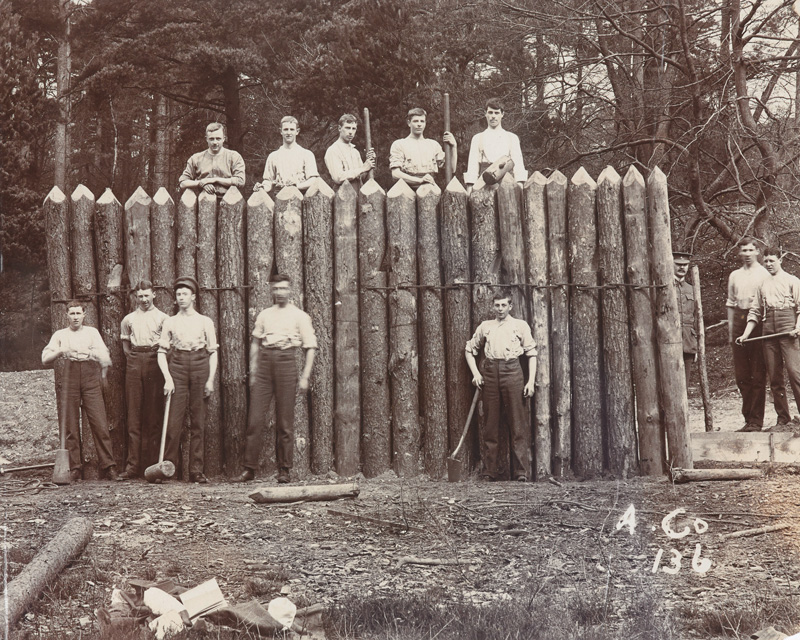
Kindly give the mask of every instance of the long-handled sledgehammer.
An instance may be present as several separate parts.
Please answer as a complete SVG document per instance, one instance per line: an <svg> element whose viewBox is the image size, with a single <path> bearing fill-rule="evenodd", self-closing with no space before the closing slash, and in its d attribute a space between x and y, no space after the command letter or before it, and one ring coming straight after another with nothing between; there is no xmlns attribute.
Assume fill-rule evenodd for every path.
<svg viewBox="0 0 800 640"><path fill-rule="evenodd" d="M62 398L59 425L60 447L55 453L55 459L53 469L52 482L57 485L67 485L71 483L69 453L66 447L66 419L69 369L70 363L66 363L64 369L62 378L61 393Z"/></svg>
<svg viewBox="0 0 800 640"><path fill-rule="evenodd" d="M148 482L153 483L171 478L175 473L175 467L174 463L168 460L164 461L165 445L170 408L171 392L167 397L164 413L161 442L160 445L159 462L146 468L144 473L144 477Z"/></svg>
<svg viewBox="0 0 800 640"><path fill-rule="evenodd" d="M459 482L461 478L462 461L456 458L466 438L479 397L480 393L480 388L476 388L468 415L465 424L460 440L455 450L449 457L447 461L448 465L448 482Z"/></svg>

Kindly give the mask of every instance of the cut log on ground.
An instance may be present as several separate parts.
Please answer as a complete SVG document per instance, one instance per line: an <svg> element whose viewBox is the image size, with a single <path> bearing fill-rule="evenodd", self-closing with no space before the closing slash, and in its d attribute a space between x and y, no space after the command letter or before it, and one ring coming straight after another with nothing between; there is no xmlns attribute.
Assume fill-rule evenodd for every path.
<svg viewBox="0 0 800 640"><path fill-rule="evenodd" d="M467 565L480 563L480 560L456 559L458 558L446 559L422 558L411 556L405 556L398 559L396 568L400 568L406 564L413 564L433 566L454 565Z"/></svg>
<svg viewBox="0 0 800 640"><path fill-rule="evenodd" d="M763 475L760 469L689 469L673 468L672 473L673 483L680 484L689 482L706 481L737 480L744 480L760 478Z"/></svg>
<svg viewBox="0 0 800 640"><path fill-rule="evenodd" d="M357 497L360 491L359 485L351 483L344 484L273 487L261 487L247 496L257 503L281 503L303 501L324 501L350 497Z"/></svg>
<svg viewBox="0 0 800 640"><path fill-rule="evenodd" d="M52 584L63 569L73 560L80 555L92 537L93 529L91 521L87 518L71 518L57 534L31 561L14 580L7 584L2 599L4 606L0 608L0 628L8 634L22 614L30 607L45 587Z"/></svg>
<svg viewBox="0 0 800 640"><path fill-rule="evenodd" d="M734 538L754 536L772 532L784 530L790 528L793 526L787 523L782 523L784 524L771 525L755 528L747 529L725 534L720 534L720 540Z"/></svg>

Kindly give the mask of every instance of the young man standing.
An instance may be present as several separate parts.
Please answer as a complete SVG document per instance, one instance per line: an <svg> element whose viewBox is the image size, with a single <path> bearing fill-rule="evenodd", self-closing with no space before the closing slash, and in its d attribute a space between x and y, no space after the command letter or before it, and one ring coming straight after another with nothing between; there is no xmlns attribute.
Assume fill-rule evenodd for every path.
<svg viewBox="0 0 800 640"><path fill-rule="evenodd" d="M67 449L69 453L70 477L73 482L82 478L81 448L79 427L80 409L84 407L93 436L97 453L100 476L110 480L118 480L108 427L102 387L106 381L107 370L111 363L110 354L97 329L83 324L85 316L85 306L81 301L73 300L67 303L67 312L70 327L56 331L42 353L42 363L48 365L61 356L66 360L62 393L64 398L62 407Z"/></svg>
<svg viewBox="0 0 800 640"><path fill-rule="evenodd" d="M441 146L436 140L425 138L423 134L426 126L426 111L421 108L412 108L407 115L407 122L410 132L407 137L395 141L391 144L389 161L393 179L398 180L402 179L410 186L415 189L422 184L426 183L435 184L434 176L443 165L445 161L445 154ZM457 156L457 141L450 131L445 131L442 140L452 148L451 153L454 160L454 170Z"/></svg>
<svg viewBox="0 0 800 640"><path fill-rule="evenodd" d="M244 472L233 481L238 482L247 482L254 479L267 425L267 413L274 396L276 419L275 446L278 470L277 483L288 483L293 462L294 440L294 407L298 387L303 393L309 388L309 378L313 365L317 343L310 316L290 302L291 292L289 275L277 274L271 278L271 290L274 304L261 312L257 317L252 336L250 351L250 376L251 400L244 458ZM298 381L296 351L299 347L305 350L304 366Z"/></svg>
<svg viewBox="0 0 800 640"><path fill-rule="evenodd" d="M281 133L283 140L282 146L268 155L263 175L263 182L254 184L254 192L263 189L269 193L276 186L276 192L285 186L294 186L304 192L319 175L313 153L299 145L295 140L300 131L297 119L292 116L286 116L281 119Z"/></svg>
<svg viewBox="0 0 800 640"><path fill-rule="evenodd" d="M483 476L489 480L496 480L498 476L497 454L501 412L502 407L507 418L511 439L511 473L513 479L523 482L529 480L531 463L530 440L530 426L527 420L523 398L533 397L535 391L536 361L537 351L530 327L525 321L511 317L512 299L505 293L497 293L493 298L493 307L495 319L482 322L466 345L465 350L466 361L473 375L473 384L482 389L485 414L484 430L485 452ZM529 360L529 378L526 384L519 358L524 354ZM482 348L485 355L480 371L476 362Z"/></svg>
<svg viewBox="0 0 800 640"><path fill-rule="evenodd" d="M485 116L487 123L487 129L473 136L470 147L467 170L464 176L465 183L470 189L485 169L504 156L510 156L514 163L514 178L520 184L524 183L527 177L518 136L502 128L502 121L505 109L498 99L492 98L486 102Z"/></svg>
<svg viewBox="0 0 800 640"><path fill-rule="evenodd" d="M189 473L190 481L204 484L209 482L204 473L204 438L207 398L213 393L217 364L217 343L213 321L208 317L197 312L195 306L198 283L193 277L185 276L177 279L173 285L176 301L180 311L174 316L168 317L163 323L158 353L158 364L164 377L164 395L174 394L170 406L164 458L177 466L179 462L181 433L187 406L190 414L190 432ZM171 351L169 362L166 354Z"/></svg>
<svg viewBox="0 0 800 640"><path fill-rule="evenodd" d="M763 427L766 392L766 377L762 346L759 342L736 344L734 338L741 335L747 325L749 311L757 294L758 289L769 274L758 261L759 252L754 238L747 236L739 241L739 256L743 266L730 274L728 285L727 309L729 340L732 346L736 383L742 396L742 413L745 420L743 431L760 431ZM757 326L751 330L751 337L761 336L761 328Z"/></svg>
<svg viewBox="0 0 800 640"><path fill-rule="evenodd" d="M749 311L747 325L743 333L736 340L736 344L742 346L743 341L750 337L756 327L761 324L764 336L785 333L789 335L762 340L765 363L776 411L778 415L777 426L788 424L792 420L785 389L784 364L786 369L798 409L800 409L800 342L797 337L800 333L800 279L782 270L782 258L779 249L766 249L763 254L764 266L770 275L761 284ZM747 431L759 431L755 427L751 426Z"/></svg>
<svg viewBox="0 0 800 640"><path fill-rule="evenodd" d="M215 122L209 124L206 129L207 150L192 155L179 179L180 189L195 188L201 188L207 193L222 197L232 185L241 188L245 183L245 164L243 158L238 152L222 147L225 140L225 129L221 123Z"/></svg>
<svg viewBox="0 0 800 640"><path fill-rule="evenodd" d="M686 281L686 277L691 258L691 254L683 252L673 252L673 259L676 290L681 321L683 352L687 390L689 386L691 369L693 364L697 360L698 348L698 342L694 319L696 306L693 286Z"/></svg>
<svg viewBox="0 0 800 640"><path fill-rule="evenodd" d="M358 120L353 114L343 114L339 120L339 137L326 151L324 161L332 180L338 188L345 181L350 181L354 188L358 188L364 175L375 167L375 152L373 148L367 150L367 161L362 161L360 153L352 142L357 130Z"/></svg>
<svg viewBox="0 0 800 640"><path fill-rule="evenodd" d="M142 280L134 288L138 306L136 310L125 316L121 323L120 335L127 363L126 370L126 391L128 446L126 466L118 479L125 480L141 476L146 467L157 462L163 414L163 390L164 379L159 368L157 354L163 324L168 316L154 305L154 292L150 281Z"/></svg>

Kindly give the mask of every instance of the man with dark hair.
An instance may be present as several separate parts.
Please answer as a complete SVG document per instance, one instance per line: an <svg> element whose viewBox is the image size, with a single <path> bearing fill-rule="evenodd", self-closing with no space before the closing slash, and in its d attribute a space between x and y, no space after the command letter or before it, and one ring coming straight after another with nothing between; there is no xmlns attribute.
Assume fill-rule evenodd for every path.
<svg viewBox="0 0 800 640"><path fill-rule="evenodd" d="M352 142L357 130L358 124L357 118L351 114L343 114L339 120L339 138L327 149L324 159L325 164L333 182L338 186L348 180L357 189L364 175L375 166L375 152L373 148L367 149L366 156L366 161L362 161L360 153Z"/></svg>
<svg viewBox="0 0 800 640"><path fill-rule="evenodd" d="M424 109L418 107L410 109L407 115L407 122L410 132L407 137L395 141L391 144L389 162L394 180L403 180L414 189L425 183L435 184L434 176L443 165L445 161L445 154L440 144L435 140L424 137L427 113ZM457 156L457 141L451 132L447 131L443 135L444 143L450 145L455 169L455 160Z"/></svg>
<svg viewBox="0 0 800 640"><path fill-rule="evenodd" d="M523 482L529 480L531 467L530 430L523 399L534 396L537 352L530 328L526 321L511 317L512 301L508 293L497 293L493 297L494 319L482 322L466 345L465 350L466 361L473 375L473 384L482 389L485 414L484 431L485 451L483 477L489 481L498 479L497 455L501 413L502 408L507 419L511 438L511 471L513 479ZM529 378L526 384L519 359L524 354L529 360ZM485 357L479 370L476 361L483 348Z"/></svg>
<svg viewBox="0 0 800 640"><path fill-rule="evenodd" d="M730 273L728 284L727 308L729 341L732 346L736 383L742 396L742 413L745 420L743 431L759 431L763 428L766 394L766 376L762 345L757 342L744 344L735 344L734 337L742 335L747 325L749 311L761 285L770 274L758 261L759 252L754 238L745 235L738 244L742 267ZM754 326L751 331L751 337L761 336L761 326Z"/></svg>
<svg viewBox="0 0 800 640"><path fill-rule="evenodd" d="M159 368L157 354L163 323L168 316L154 305L153 284L148 280L142 280L134 287L138 308L124 317L121 323L120 335L127 363L126 370L126 393L128 446L126 466L118 479L125 480L140 476L146 467L157 462L163 413L163 390L164 379Z"/></svg>
<svg viewBox="0 0 800 640"><path fill-rule="evenodd" d="M254 192L263 189L268 193L276 186L276 192L285 186L294 186L304 192L319 175L313 153L297 144L297 135L301 132L296 118L292 116L284 116L281 120L281 132L283 143L277 150L269 154L265 166L262 182L254 184Z"/></svg>
<svg viewBox="0 0 800 640"><path fill-rule="evenodd" d="M756 327L761 323L763 336L785 333L790 334L763 340L763 352L774 403L778 417L776 427L788 424L792 419L785 390L784 365L788 374L796 405L800 410L800 343L797 338L800 333L800 279L782 270L782 258L780 250L772 248L763 252L764 266L769 274L759 288L749 310L746 328L736 340L737 345L742 346L743 341L750 337ZM747 431L760 431L752 425Z"/></svg>
<svg viewBox="0 0 800 640"><path fill-rule="evenodd" d="M677 299L681 321L683 352L687 390L689 386L691 369L693 363L697 361L698 347L698 342L694 319L696 307L693 286L686 281L686 277L691 258L691 254L684 252L673 252L673 260Z"/></svg>
<svg viewBox="0 0 800 640"><path fill-rule="evenodd" d="M250 375L251 399L244 457L244 472L233 481L246 482L254 479L265 435L268 411L274 396L276 420L275 447L278 470L277 483L289 483L294 451L294 407L298 387L303 393L309 388L309 379L314 360L317 343L310 316L290 302L291 291L289 275L277 274L271 278L272 306L265 309L258 315L252 334L250 350ZM299 347L305 349L305 363L298 381L296 351Z"/></svg>
<svg viewBox="0 0 800 640"><path fill-rule="evenodd" d="M502 128L502 123L504 112L504 108L497 98L491 98L486 103L485 114L487 129L473 136L470 146L467 171L464 176L465 183L470 189L485 169L506 155L514 161L514 179L520 184L524 183L527 177L518 136Z"/></svg>
<svg viewBox="0 0 800 640"><path fill-rule="evenodd" d="M85 317L85 305L82 301L72 300L67 303L68 327L55 332L42 353L42 363L47 365L62 357L66 360L64 372L64 384L62 390L63 402L62 406L66 443L69 454L70 477L73 482L82 479L82 467L79 423L81 406L84 408L94 440L98 458L99 476L111 480L118 479L116 471L103 396L103 387L106 383L107 370L111 363L110 354L97 329L83 324Z"/></svg>
<svg viewBox="0 0 800 640"><path fill-rule="evenodd" d="M214 381L217 368L218 348L213 321L208 317L198 313L195 307L196 295L199 289L196 279L190 276L177 278L173 286L175 297L179 309L176 315L166 318L163 323L157 358L159 366L164 377L164 395L174 394L170 406L164 458L177 466L180 460L180 443L185 414L188 408L190 416L189 478L191 482L204 484L209 482L204 473L204 437L207 400L214 390ZM166 355L171 351L169 362Z"/></svg>
<svg viewBox="0 0 800 640"><path fill-rule="evenodd" d="M202 188L206 193L215 194L219 197L223 196L232 185L241 188L245 183L245 164L241 155L236 151L222 147L225 140L225 131L222 123L214 122L207 125L206 132L207 150L192 155L179 179L180 189L197 188Z"/></svg>

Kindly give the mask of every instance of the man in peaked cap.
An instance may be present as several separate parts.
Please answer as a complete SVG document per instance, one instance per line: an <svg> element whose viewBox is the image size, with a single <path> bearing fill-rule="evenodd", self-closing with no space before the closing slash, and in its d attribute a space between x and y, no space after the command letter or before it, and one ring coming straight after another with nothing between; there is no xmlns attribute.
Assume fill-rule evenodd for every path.
<svg viewBox="0 0 800 640"><path fill-rule="evenodd" d="M163 323L158 353L158 363L165 380L164 395L174 394L170 407L164 458L177 465L180 455L179 451L182 427L187 407L190 414L190 436L189 473L190 481L204 484L209 482L204 473L204 436L207 399L213 392L218 358L217 351L218 347L213 321L195 310L196 295L199 289L197 281L192 276L182 276L174 282L173 288L179 310L177 314L166 319ZM171 353L169 362L166 356Z"/></svg>
<svg viewBox="0 0 800 640"><path fill-rule="evenodd" d="M677 299L681 322L683 352L687 390L689 386L692 363L697 361L698 347L698 340L694 320L696 305L693 286L685 280L691 259L691 254L686 252L673 252L673 260Z"/></svg>

